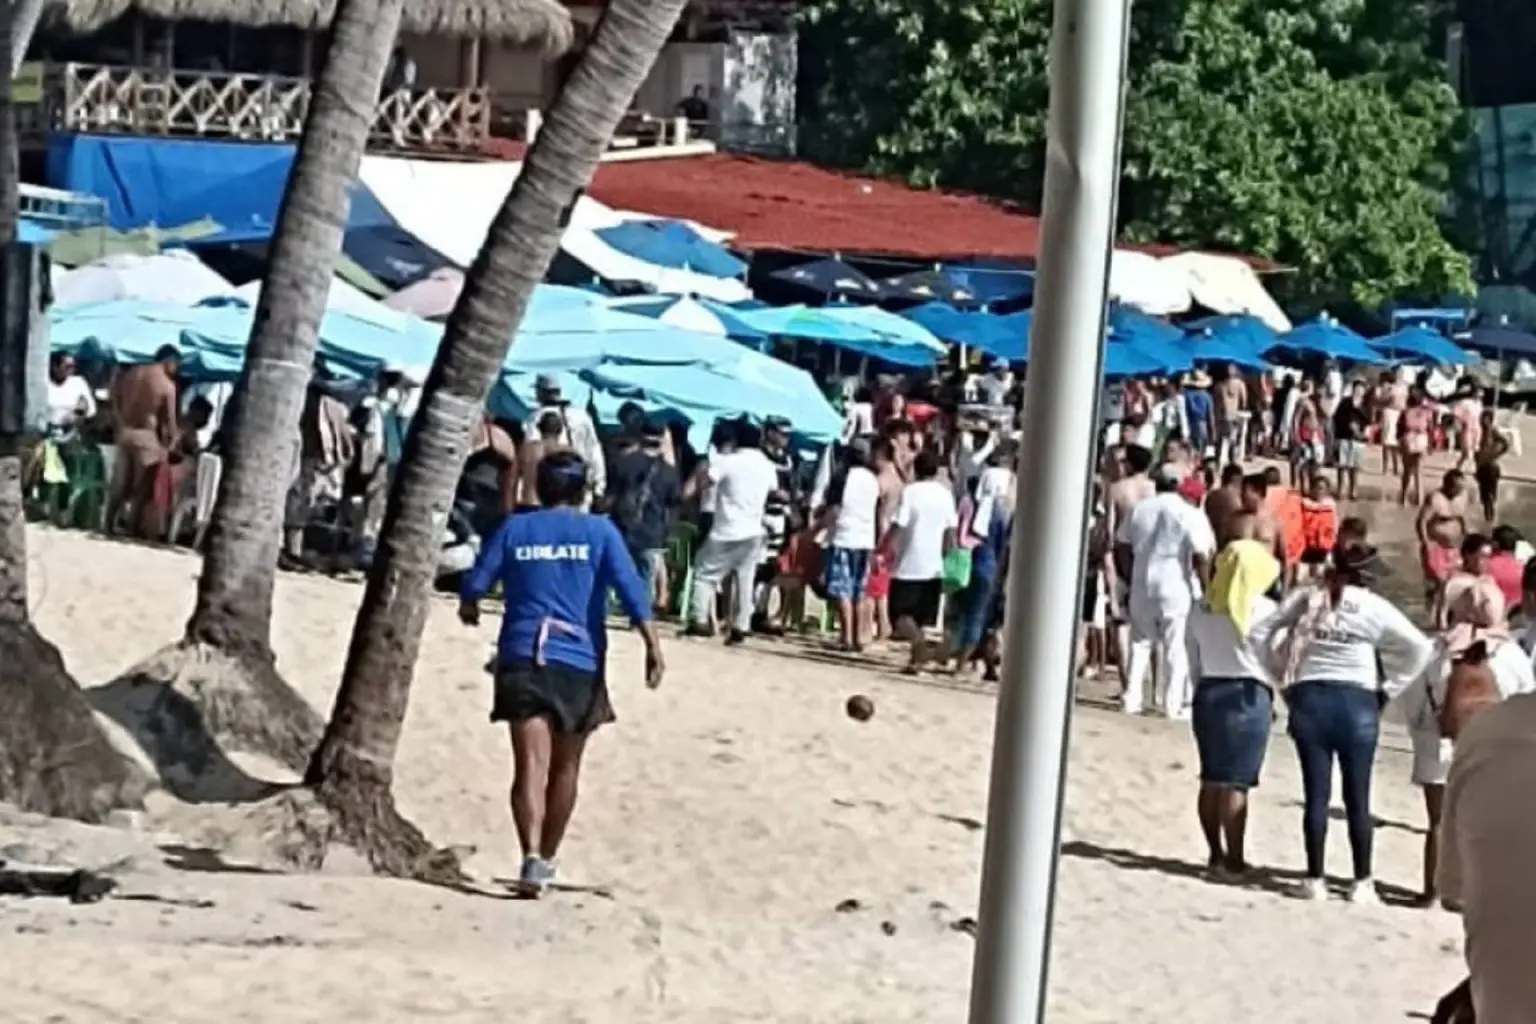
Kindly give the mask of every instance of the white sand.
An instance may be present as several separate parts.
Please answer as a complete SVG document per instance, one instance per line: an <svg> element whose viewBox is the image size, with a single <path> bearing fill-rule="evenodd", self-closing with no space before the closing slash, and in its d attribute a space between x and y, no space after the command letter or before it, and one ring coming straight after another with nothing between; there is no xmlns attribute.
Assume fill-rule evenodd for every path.
<svg viewBox="0 0 1536 1024"><path fill-rule="evenodd" d="M158 845L175 841L155 819L132 831L0 815L0 851L99 865L115 862L126 892L174 898L182 905L119 899L77 908L56 900L0 901L0 1021L367 1022L944 1021L964 1020L973 940L948 924L975 911L982 834L942 816L982 818L993 701L984 695L781 654L673 641L666 687L653 695L639 685L639 645L626 635L615 641L615 699L621 721L595 739L563 867L565 876L614 886L615 899L561 894L536 904L463 896L410 884L334 874L308 877L174 870ZM1389 1022L1428 1008L1461 974L1458 921L1442 912L1301 903L1269 891L1219 887L1192 875L1204 855L1192 814L1195 754L1185 727L1080 708L1073 735L1067 839L1123 856L1069 855L1063 860L1052 984L1053 1022ZM508 771L504 733L486 723L487 680L481 671L496 624L463 630L446 601L429 623L396 778L403 807L439 842L476 844L475 871L511 872L517 857L505 799ZM191 603L197 559L42 530L32 533L36 615L84 685L98 685L178 634ZM319 707L328 709L360 588L324 580L286 577L280 585L276 638L281 668ZM1250 857L1292 871L1299 866L1299 782L1290 745L1278 736L1253 813ZM1380 759L1377 816L1416 827L1422 816L1399 736ZM1377 831L1379 878L1416 889L1420 835L1389 825ZM872 695L879 713L866 725L845 718L841 704L855 690ZM1338 820L1330 843L1330 869L1347 873L1347 843ZM834 912L849 897L864 909Z"/></svg>

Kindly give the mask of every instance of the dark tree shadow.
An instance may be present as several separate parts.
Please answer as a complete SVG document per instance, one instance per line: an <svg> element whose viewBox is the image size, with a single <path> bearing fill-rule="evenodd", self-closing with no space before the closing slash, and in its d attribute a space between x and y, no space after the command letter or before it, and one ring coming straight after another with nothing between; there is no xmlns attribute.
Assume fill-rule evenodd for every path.
<svg viewBox="0 0 1536 1024"><path fill-rule="evenodd" d="M192 803L252 803L279 793L290 785L252 777L231 759L207 727L201 712L188 697L160 681L131 672L108 683L84 691L93 708L122 728L149 757L162 786L180 799Z"/></svg>
<svg viewBox="0 0 1536 1024"><path fill-rule="evenodd" d="M1300 873L1265 867L1254 866L1243 876L1226 879L1214 878L1204 864L1140 853L1120 848L1106 847L1083 841L1074 840L1062 844L1062 855L1105 862L1124 870L1153 872L1175 877L1195 879L1210 883L1291 897L1296 882L1302 877Z"/></svg>
<svg viewBox="0 0 1536 1024"><path fill-rule="evenodd" d="M253 865L234 864L225 860L220 852L212 848L191 846L179 844L164 844L158 848L165 854L164 865L179 871L201 873L268 875L281 874L281 872Z"/></svg>

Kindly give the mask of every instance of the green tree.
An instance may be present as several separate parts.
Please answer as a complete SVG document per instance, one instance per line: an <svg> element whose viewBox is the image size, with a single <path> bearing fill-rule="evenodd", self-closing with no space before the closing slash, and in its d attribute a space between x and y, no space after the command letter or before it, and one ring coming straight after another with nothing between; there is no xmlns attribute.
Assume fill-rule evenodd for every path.
<svg viewBox="0 0 1536 1024"><path fill-rule="evenodd" d="M1432 55L1447 16L1445 0L1144 0L1134 7L1119 222L1127 240L1258 254L1293 268L1285 296L1301 308L1354 302L1370 307L1396 294L1438 295L1471 289L1468 261L1441 233L1453 168L1465 134L1442 62ZM1043 166L1050 4L1044 0L977 0L956 4L883 0L814 0L804 13L803 82L811 124L803 134L812 156L832 163L901 175L918 186L969 189L1033 205L1038 203Z"/></svg>

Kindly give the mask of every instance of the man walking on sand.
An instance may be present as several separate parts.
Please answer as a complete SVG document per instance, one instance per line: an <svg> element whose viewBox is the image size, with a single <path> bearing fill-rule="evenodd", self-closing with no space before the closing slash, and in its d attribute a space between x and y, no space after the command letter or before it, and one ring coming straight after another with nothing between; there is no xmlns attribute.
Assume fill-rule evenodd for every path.
<svg viewBox="0 0 1536 1024"><path fill-rule="evenodd" d="M546 457L538 466L538 510L507 518L486 546L464 583L459 614L465 625L479 625L481 602L497 582L506 596L497 648L491 721L508 724L513 751L512 812L523 857L519 885L535 896L554 879L556 857L575 805L583 751L592 732L615 719L608 695L606 617L610 590L616 594L645 644L645 680L653 690L662 682L664 664L647 591L616 527L605 517L588 513L589 468L576 452L562 451Z"/></svg>

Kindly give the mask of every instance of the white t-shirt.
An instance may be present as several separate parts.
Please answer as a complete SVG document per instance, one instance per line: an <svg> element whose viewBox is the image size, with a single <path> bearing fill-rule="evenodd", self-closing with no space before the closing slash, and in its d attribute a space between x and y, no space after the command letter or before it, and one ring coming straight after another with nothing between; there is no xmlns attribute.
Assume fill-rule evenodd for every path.
<svg viewBox="0 0 1536 1024"><path fill-rule="evenodd" d="M835 523L831 529L829 547L859 550L873 550L876 538L876 513L879 494L879 480L872 471L863 467L854 467L848 471Z"/></svg>
<svg viewBox="0 0 1536 1024"><path fill-rule="evenodd" d="M1437 884L1446 907L1459 908L1463 918L1466 952L1478 1019L1489 1024L1518 1024L1529 1020L1536 1003L1536 972L1531 971L1531 951L1536 948L1536 858L1536 816L1530 813L1531 794L1536 791L1536 695L1514 696L1477 713L1458 736L1444 800Z"/></svg>
<svg viewBox="0 0 1536 1024"><path fill-rule="evenodd" d="M983 470L978 480L975 495L975 510L970 529L972 534L979 537L985 537L989 529L996 500L1006 494L1013 480L1013 470L1007 466L990 466Z"/></svg>
<svg viewBox="0 0 1536 1024"><path fill-rule="evenodd" d="M69 427L80 419L92 417L96 410L96 403L90 387L83 377L72 374L61 383L56 383L50 379L48 383L48 406L50 423L57 427Z"/></svg>
<svg viewBox="0 0 1536 1024"><path fill-rule="evenodd" d="M957 510L951 489L932 479L912 483L903 488L892 522L901 530L900 548L892 573L892 579L911 581L933 580L941 577L943 569L945 533L958 526Z"/></svg>
<svg viewBox="0 0 1536 1024"><path fill-rule="evenodd" d="M725 542L747 540L763 536L765 532L764 514L768 496L778 485L778 470L760 449L748 448L725 454L714 455L708 464L707 475L713 487L713 504L714 518L709 537Z"/></svg>
<svg viewBox="0 0 1536 1024"><path fill-rule="evenodd" d="M841 441L846 444L857 438L869 436L875 434L873 404L868 402L852 402L847 407Z"/></svg>
<svg viewBox="0 0 1536 1024"><path fill-rule="evenodd" d="M1268 671L1245 638L1239 635L1235 624L1229 615L1214 613L1201 604L1192 610L1187 625L1186 640L1189 651L1192 676L1197 681L1204 679L1250 679L1273 686ZM1261 594L1252 598L1249 621L1251 634L1252 625L1273 614L1279 605Z"/></svg>
<svg viewBox="0 0 1536 1024"><path fill-rule="evenodd" d="M1011 385L1007 375L1001 376L990 373L980 378L979 387L983 401L989 405L1005 405Z"/></svg>
<svg viewBox="0 0 1536 1024"><path fill-rule="evenodd" d="M1215 540L1207 517L1177 493L1163 492L1142 500L1119 526L1116 541L1129 546L1132 552L1132 592L1154 600L1179 602L1192 600L1198 590L1193 564L1195 556L1208 557L1215 552Z"/></svg>
<svg viewBox="0 0 1536 1024"><path fill-rule="evenodd" d="M1292 682L1318 681L1347 684L1373 690L1379 687L1390 697L1396 696L1424 672L1435 652L1434 644L1389 600L1362 587L1344 586L1337 606L1323 611L1315 620L1311 636L1301 638L1305 645ZM1276 614L1253 627L1250 644L1258 651L1276 651L1276 635L1292 629L1323 594L1318 586L1306 586L1290 593Z"/></svg>

